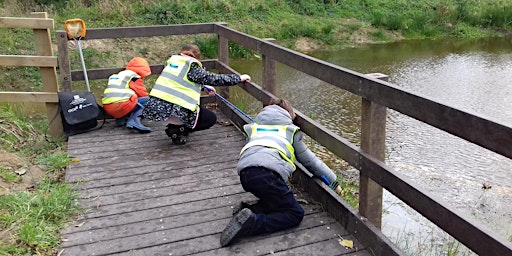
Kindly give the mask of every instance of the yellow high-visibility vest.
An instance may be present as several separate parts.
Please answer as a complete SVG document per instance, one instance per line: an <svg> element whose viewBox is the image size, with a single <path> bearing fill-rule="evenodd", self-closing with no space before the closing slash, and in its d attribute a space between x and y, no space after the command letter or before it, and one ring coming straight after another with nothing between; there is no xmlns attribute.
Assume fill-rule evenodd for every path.
<svg viewBox="0 0 512 256"><path fill-rule="evenodd" d="M129 83L131 82L133 78L141 78L138 74L133 71L129 70L125 70L110 76L108 82L107 87L104 92L102 99L102 103L105 104L128 101L135 92L129 87Z"/></svg>
<svg viewBox="0 0 512 256"><path fill-rule="evenodd" d="M160 76L158 77L154 86L150 93L150 96L156 97L171 103L176 104L192 111L195 111L200 101L200 96L202 85L193 82L187 79L187 75L190 69L192 63L198 63L199 67L203 67L201 63L195 59L190 57L179 55L173 55L167 62Z"/></svg>
<svg viewBox="0 0 512 256"><path fill-rule="evenodd" d="M293 166L295 171L296 167L294 163L295 159L294 148L292 147L294 134L299 130L299 127L292 125L260 125L255 123L243 125L244 130L248 136L248 142L242 149L240 153L241 154L248 148L254 146L262 146L276 149L284 160L285 160Z"/></svg>

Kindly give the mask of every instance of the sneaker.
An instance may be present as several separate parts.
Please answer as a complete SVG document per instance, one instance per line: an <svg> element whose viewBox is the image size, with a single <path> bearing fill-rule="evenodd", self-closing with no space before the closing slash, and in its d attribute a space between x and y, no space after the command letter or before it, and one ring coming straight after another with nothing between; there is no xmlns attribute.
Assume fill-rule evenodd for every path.
<svg viewBox="0 0 512 256"><path fill-rule="evenodd" d="M252 211L248 208L244 208L234 216L232 218L226 227L221 234L220 241L221 246L224 247L230 244L243 235L249 233L252 226L254 222L255 217Z"/></svg>
<svg viewBox="0 0 512 256"><path fill-rule="evenodd" d="M168 126L167 124L167 130L166 128L165 132L169 138L170 137L174 144L181 145L186 143L186 139L185 136L187 135L185 131L186 130L184 126L182 124L181 126L169 124Z"/></svg>
<svg viewBox="0 0 512 256"><path fill-rule="evenodd" d="M181 135L180 135L176 138L171 138L172 142L177 145L181 145L186 144L186 140L185 136Z"/></svg>

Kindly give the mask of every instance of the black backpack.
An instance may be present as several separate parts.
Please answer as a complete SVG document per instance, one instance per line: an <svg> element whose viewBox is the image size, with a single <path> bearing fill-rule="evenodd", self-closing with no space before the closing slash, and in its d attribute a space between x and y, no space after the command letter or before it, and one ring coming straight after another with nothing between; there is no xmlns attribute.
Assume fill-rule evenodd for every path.
<svg viewBox="0 0 512 256"><path fill-rule="evenodd" d="M91 92L58 92L59 104L59 110L62 120L63 129L67 140L68 136L87 132L101 128L105 122L105 113L103 108L97 104L94 94ZM101 111L103 114L103 122L98 128L98 116Z"/></svg>

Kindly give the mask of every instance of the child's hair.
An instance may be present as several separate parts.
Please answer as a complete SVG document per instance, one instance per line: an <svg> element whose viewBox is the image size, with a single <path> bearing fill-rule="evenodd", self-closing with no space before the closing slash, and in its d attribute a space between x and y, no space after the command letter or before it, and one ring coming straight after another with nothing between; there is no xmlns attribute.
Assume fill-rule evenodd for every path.
<svg viewBox="0 0 512 256"><path fill-rule="evenodd" d="M294 120L296 116L296 114L295 114L292 106L288 100L283 99L279 99L271 98L271 99L268 105L277 105L286 110L290 115L292 120Z"/></svg>
<svg viewBox="0 0 512 256"><path fill-rule="evenodd" d="M187 44L183 46L180 53L194 58L198 60L201 58L201 54L200 50L198 46L193 44Z"/></svg>

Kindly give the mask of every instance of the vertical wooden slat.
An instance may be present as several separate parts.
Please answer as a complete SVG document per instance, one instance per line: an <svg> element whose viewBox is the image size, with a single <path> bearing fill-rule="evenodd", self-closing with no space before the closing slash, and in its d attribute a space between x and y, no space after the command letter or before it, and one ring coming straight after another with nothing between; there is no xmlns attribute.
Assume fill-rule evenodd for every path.
<svg viewBox="0 0 512 256"><path fill-rule="evenodd" d="M36 55L41 56L53 56L53 51L51 43L50 29L34 29L35 44L36 50ZM62 126L62 122L58 113L58 103L46 103L46 109L49 122L49 131L51 138L55 139L62 138L63 127ZM55 67L39 67L40 71L43 88L43 91L48 92L58 92L58 85L56 69ZM36 18L48 18L46 12L34 12L29 16Z"/></svg>
<svg viewBox="0 0 512 256"><path fill-rule="evenodd" d="M65 31L56 31L56 37L58 49L58 54L59 72L61 84L61 91L72 91L72 80L70 64L68 44L69 40L68 41L67 35Z"/></svg>
<svg viewBox="0 0 512 256"><path fill-rule="evenodd" d="M380 160L384 162L385 144L386 114L386 107L362 98L361 130L361 149ZM364 174L372 170L360 170L359 208L359 212L378 228L381 229L382 219L382 200L383 190L380 185ZM381 79L387 82L388 76L378 73L368 74L371 78Z"/></svg>
<svg viewBox="0 0 512 256"><path fill-rule="evenodd" d="M275 95L276 93L276 67L275 60L270 57L266 55L262 55L263 74L262 81L262 85L264 89L271 93ZM264 40L268 42L275 43L277 39L270 38L268 38Z"/></svg>
<svg viewBox="0 0 512 256"><path fill-rule="evenodd" d="M229 47L227 38L226 38L222 36L218 36L218 58L220 62L225 63L228 67L229 63ZM220 95L228 100L230 95L229 91L229 87L225 86L224 86L220 88ZM223 23L221 24L216 24L216 26L227 26L227 24Z"/></svg>

